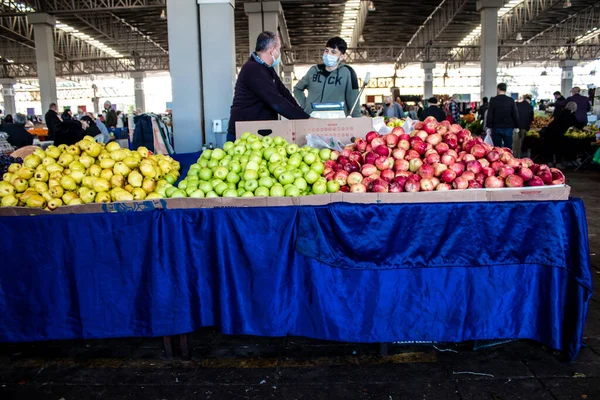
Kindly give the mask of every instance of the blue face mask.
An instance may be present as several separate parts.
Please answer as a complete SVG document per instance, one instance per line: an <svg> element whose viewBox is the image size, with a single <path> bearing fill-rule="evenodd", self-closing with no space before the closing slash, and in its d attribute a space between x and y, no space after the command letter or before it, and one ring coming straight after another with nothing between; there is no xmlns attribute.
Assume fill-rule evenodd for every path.
<svg viewBox="0 0 600 400"><path fill-rule="evenodd" d="M338 57L328 54L323 54L323 59L324 63L327 67L332 68L336 66L338 62Z"/></svg>
<svg viewBox="0 0 600 400"><path fill-rule="evenodd" d="M275 67L281 63L281 53L279 53L279 55L277 59L274 59L273 64L270 66Z"/></svg>

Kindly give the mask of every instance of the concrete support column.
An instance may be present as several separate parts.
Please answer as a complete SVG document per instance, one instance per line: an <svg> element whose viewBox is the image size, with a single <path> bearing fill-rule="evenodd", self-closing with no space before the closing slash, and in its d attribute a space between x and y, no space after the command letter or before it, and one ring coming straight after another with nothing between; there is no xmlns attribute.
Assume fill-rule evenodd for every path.
<svg viewBox="0 0 600 400"><path fill-rule="evenodd" d="M430 99L433 95L433 71L435 68L436 64L432 62L424 62L421 64L424 71L424 99Z"/></svg>
<svg viewBox="0 0 600 400"><path fill-rule="evenodd" d="M279 1L269 1L267 2L262 2L244 3L244 10L248 18L249 36L249 49L250 53L254 52L257 38L260 33L264 31L270 31L279 34L279 15L284 13ZM274 69L279 73L279 66Z"/></svg>
<svg viewBox="0 0 600 400"><path fill-rule="evenodd" d="M573 86L573 67L577 65L577 61L573 60L562 60L559 65L562 69L561 82L561 92L563 96L568 97L571 90Z"/></svg>
<svg viewBox="0 0 600 400"><path fill-rule="evenodd" d="M33 26L35 45L37 69L42 106L41 110L47 110L50 103L57 103L56 78L54 46L54 27L56 23L56 18L48 14L42 13L27 14L27 22Z"/></svg>
<svg viewBox="0 0 600 400"><path fill-rule="evenodd" d="M2 87L2 93L4 101L4 107L5 111L4 115L10 114L14 116L16 112L15 92L13 87L16 83L16 80L11 78L4 78L0 80L0 84Z"/></svg>
<svg viewBox="0 0 600 400"><path fill-rule="evenodd" d="M173 103L173 125L175 150L179 153L200 152L203 143L202 126L202 94L201 71L200 38L198 4L193 1L167 1L169 53Z"/></svg>
<svg viewBox="0 0 600 400"><path fill-rule="evenodd" d="M208 99L204 104L204 120L207 143L222 144L217 138L217 134L227 131L231 105L233 100L236 75L236 67L234 7L234 0L197 0L199 5L201 48L202 59L207 61L203 67L203 79L202 84L204 99ZM218 137L225 140L224 136ZM215 38L219 38L218 42Z"/></svg>
<svg viewBox="0 0 600 400"><path fill-rule="evenodd" d="M480 39L481 49L481 98L485 96L489 97L496 96L498 58L498 11L503 5L503 0L477 0L477 10L481 15L481 35Z"/></svg>
<svg viewBox="0 0 600 400"><path fill-rule="evenodd" d="M291 65L284 65L282 69L282 81L283 83L290 92L293 92L293 81L294 67Z"/></svg>
<svg viewBox="0 0 600 400"><path fill-rule="evenodd" d="M135 101L135 108L141 108L142 112L146 112L145 102L144 81L146 74L145 72L133 72L130 77L134 79Z"/></svg>

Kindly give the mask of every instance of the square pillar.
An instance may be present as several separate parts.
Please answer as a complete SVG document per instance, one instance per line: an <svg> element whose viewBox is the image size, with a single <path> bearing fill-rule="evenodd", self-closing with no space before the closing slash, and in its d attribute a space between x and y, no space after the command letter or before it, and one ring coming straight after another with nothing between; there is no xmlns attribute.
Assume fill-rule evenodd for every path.
<svg viewBox="0 0 600 400"><path fill-rule="evenodd" d="M569 94L573 86L573 67L579 63L574 60L564 60L559 63L559 65L562 69L561 80L561 92L565 97L569 97Z"/></svg>
<svg viewBox="0 0 600 400"><path fill-rule="evenodd" d="M282 81L286 88L291 92L293 92L293 82L294 66L292 65L284 65L282 68Z"/></svg>
<svg viewBox="0 0 600 400"><path fill-rule="evenodd" d="M14 116L16 112L15 92L13 87L16 83L16 80L11 78L0 78L0 84L2 87L2 93L4 101L4 111L5 109L4 115L10 114Z"/></svg>
<svg viewBox="0 0 600 400"><path fill-rule="evenodd" d="M480 39L481 51L481 98L486 97L496 96L498 58L498 11L503 5L503 0L478 0L476 5L481 17L481 35Z"/></svg>
<svg viewBox="0 0 600 400"><path fill-rule="evenodd" d="M173 103L172 113L173 117L174 146L177 153L187 153L200 151L203 143L202 125L203 115L201 71L200 36L198 5L195 1L167 1L167 8L170 72L171 76Z"/></svg>
<svg viewBox="0 0 600 400"><path fill-rule="evenodd" d="M33 13L27 15L27 21L33 28L35 43L37 70L42 105L41 109L45 110L49 107L50 103L57 103L56 76L54 46L54 27L56 23L56 17L43 13Z"/></svg>
<svg viewBox="0 0 600 400"><path fill-rule="evenodd" d="M279 1L269 1L267 2L262 2L244 3L244 10L248 18L249 36L249 48L250 54L255 51L256 40L259 34L264 31L270 31L279 34L279 15L284 13ZM278 65L275 69L278 74L280 70Z"/></svg>
<svg viewBox="0 0 600 400"><path fill-rule="evenodd" d="M221 142L216 138L225 139L225 135L218 135L227 131L231 105L233 100L236 77L235 26L234 16L235 5L233 0L197 0L199 7L201 51L202 59L208 61L203 64L202 83L204 103L204 127L206 134L206 142L216 144Z"/></svg>
<svg viewBox="0 0 600 400"><path fill-rule="evenodd" d="M144 112L146 111L145 104L144 80L147 73L143 72L134 72L129 75L134 79L134 85L135 107L136 109L139 108Z"/></svg>
<svg viewBox="0 0 600 400"><path fill-rule="evenodd" d="M433 95L433 71L435 68L436 64L432 62L424 62L421 64L424 71L424 99L430 99Z"/></svg>

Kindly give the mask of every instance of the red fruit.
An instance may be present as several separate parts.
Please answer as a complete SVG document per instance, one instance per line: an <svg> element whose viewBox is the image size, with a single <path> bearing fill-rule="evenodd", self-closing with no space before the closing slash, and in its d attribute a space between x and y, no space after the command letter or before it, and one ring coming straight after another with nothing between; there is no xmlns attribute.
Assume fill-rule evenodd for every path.
<svg viewBox="0 0 600 400"><path fill-rule="evenodd" d="M513 158L512 154L509 149L505 148L504 148L500 158L500 161L506 164Z"/></svg>
<svg viewBox="0 0 600 400"><path fill-rule="evenodd" d="M463 173L465 169L465 165L461 162L457 162L449 166L449 169L453 170L456 174L458 176L459 176Z"/></svg>
<svg viewBox="0 0 600 400"><path fill-rule="evenodd" d="M465 154L463 157L462 161L466 163L470 162L471 161L475 161L476 159L474 155L470 154Z"/></svg>
<svg viewBox="0 0 600 400"><path fill-rule="evenodd" d="M411 149L406 152L406 154L405 159L409 161L416 158L420 158L420 154L415 150Z"/></svg>
<svg viewBox="0 0 600 400"><path fill-rule="evenodd" d="M340 188L340 192L350 192L350 188L347 186L341 186Z"/></svg>
<svg viewBox="0 0 600 400"><path fill-rule="evenodd" d="M406 133L402 133L404 134L399 135L399 140L404 140L409 141L410 139L410 135Z"/></svg>
<svg viewBox="0 0 600 400"><path fill-rule="evenodd" d="M477 144L481 144L475 139L472 139L465 143L464 142L463 148L465 151L470 152L473 147Z"/></svg>
<svg viewBox="0 0 600 400"><path fill-rule="evenodd" d="M445 143L441 142L443 143L438 143L435 147L435 148L438 153L442 155L448 151L449 149L449 147L447 143Z"/></svg>
<svg viewBox="0 0 600 400"><path fill-rule="evenodd" d="M527 167L524 166L520 168L519 169L517 173L523 180L525 182L529 181L534 176L532 170Z"/></svg>
<svg viewBox="0 0 600 400"><path fill-rule="evenodd" d="M542 180L545 185L551 185L552 183L552 172L551 174L550 170L541 170L538 174L538 175Z"/></svg>
<svg viewBox="0 0 600 400"><path fill-rule="evenodd" d="M348 158L350 162L351 161L355 161L360 163L362 160L362 153L358 151L353 151Z"/></svg>
<svg viewBox="0 0 600 400"><path fill-rule="evenodd" d="M355 193L365 193L367 190L366 186L364 184L360 183L357 183L351 186L350 187L350 192Z"/></svg>
<svg viewBox="0 0 600 400"><path fill-rule="evenodd" d="M444 142L449 146L450 149L456 149L458 147L458 143L457 139L448 139Z"/></svg>
<svg viewBox="0 0 600 400"><path fill-rule="evenodd" d="M552 183L553 185L557 185L564 184L565 182L565 177L564 175L559 169L555 168L550 168L550 171L552 175Z"/></svg>
<svg viewBox="0 0 600 400"><path fill-rule="evenodd" d="M521 163L518 159L511 157L507 163L505 164L515 169L521 166Z"/></svg>
<svg viewBox="0 0 600 400"><path fill-rule="evenodd" d="M374 153L375 153L380 156L389 157L390 153L390 149L385 146L378 146L374 148Z"/></svg>
<svg viewBox="0 0 600 400"><path fill-rule="evenodd" d="M491 176L486 178L484 185L485 188L500 188L504 187L504 183L503 179L493 176Z"/></svg>
<svg viewBox="0 0 600 400"><path fill-rule="evenodd" d="M322 176L326 176L327 175L331 172L335 172L335 170L333 168L329 167L325 168L324 167L324 171L322 175Z"/></svg>
<svg viewBox="0 0 600 400"><path fill-rule="evenodd" d="M449 166L455 163L456 162L456 158L453 156L447 153L443 155L442 154L441 161L442 163L448 166Z"/></svg>
<svg viewBox="0 0 600 400"><path fill-rule="evenodd" d="M445 171L449 168L444 164L440 163L435 163L434 165L433 163L434 172L434 176L436 177L440 177L444 171Z"/></svg>
<svg viewBox="0 0 600 400"><path fill-rule="evenodd" d="M471 180L473 181L469 181L468 188L469 189L478 189L483 188L482 184L479 181L475 180Z"/></svg>
<svg viewBox="0 0 600 400"><path fill-rule="evenodd" d="M450 139L454 139L456 140L458 139L456 135L457 134L452 133L448 133L443 136L443 141L446 142Z"/></svg>
<svg viewBox="0 0 600 400"><path fill-rule="evenodd" d="M373 182L372 187L372 191L375 192L380 193L384 193L388 192L389 186L388 182L382 179L377 179Z"/></svg>
<svg viewBox="0 0 600 400"><path fill-rule="evenodd" d="M403 192L405 185L409 178L407 177L400 177L398 176L394 178L393 182L400 186L402 189Z"/></svg>
<svg viewBox="0 0 600 400"><path fill-rule="evenodd" d="M439 154L435 153L430 153L432 154L427 155L425 159L425 162L428 164L433 164L438 163L440 162L440 158Z"/></svg>
<svg viewBox="0 0 600 400"><path fill-rule="evenodd" d="M412 179L418 182L422 179L421 176L417 175L418 174L414 174L408 179Z"/></svg>
<svg viewBox="0 0 600 400"><path fill-rule="evenodd" d="M402 148L397 148L393 150L392 153L393 158L398 159L396 160L404 159L404 158L406 155L406 150L405 150Z"/></svg>
<svg viewBox="0 0 600 400"><path fill-rule="evenodd" d="M414 141L412 145L412 149L413 149L419 153L421 155L422 155L426 152L427 148L427 144L425 142L421 141Z"/></svg>
<svg viewBox="0 0 600 400"><path fill-rule="evenodd" d="M475 144L477 145L474 145L470 151L470 152L476 159L484 157L486 154L485 148L480 144Z"/></svg>
<svg viewBox="0 0 600 400"><path fill-rule="evenodd" d="M368 144L366 141L366 140L360 138L355 140L355 144L356 150L362 153L366 151L366 148Z"/></svg>
<svg viewBox="0 0 600 400"><path fill-rule="evenodd" d="M497 172L500 168L504 166L504 163L500 161L493 161L490 166L493 170Z"/></svg>
<svg viewBox="0 0 600 400"><path fill-rule="evenodd" d="M446 183L441 183L437 185L435 190L438 191L445 191L452 190L452 186L450 184Z"/></svg>
<svg viewBox="0 0 600 400"><path fill-rule="evenodd" d="M345 165L350 160L345 156L342 155L338 157L337 163L343 165Z"/></svg>
<svg viewBox="0 0 600 400"><path fill-rule="evenodd" d="M434 146L442 142L442 135L437 133L436 133L428 136L425 140L426 142L431 144Z"/></svg>
<svg viewBox="0 0 600 400"><path fill-rule="evenodd" d="M390 134L385 135L384 139L388 147L393 148L397 145L399 141L399 137L395 134L394 133L390 133Z"/></svg>
<svg viewBox="0 0 600 400"><path fill-rule="evenodd" d="M534 164L529 167L534 175L536 176L540 169L540 165L538 164Z"/></svg>
<svg viewBox="0 0 600 400"><path fill-rule="evenodd" d="M378 133L374 131L369 131L371 132L367 133L366 138L367 143L371 144L372 140L379 137L379 135Z"/></svg>
<svg viewBox="0 0 600 400"><path fill-rule="evenodd" d="M414 158L409 161L409 170L414 173L415 173L420 169L423 164L422 160L421 160L418 158Z"/></svg>
<svg viewBox="0 0 600 400"><path fill-rule="evenodd" d="M448 129L449 129L451 125L449 121L445 120L444 120L439 124L447 128Z"/></svg>
<svg viewBox="0 0 600 400"><path fill-rule="evenodd" d="M407 192L419 192L420 190L420 183L417 181L413 179L408 179L406 182L404 189Z"/></svg>
<svg viewBox="0 0 600 400"><path fill-rule="evenodd" d="M362 184L366 187L367 191L370 191L372 186L373 181L376 179L376 175L371 176L373 177L368 177L364 179L363 180Z"/></svg>
<svg viewBox="0 0 600 400"><path fill-rule="evenodd" d="M340 185L341 186L343 186L347 184L347 179L349 175L348 171L342 170L335 173L334 178Z"/></svg>
<svg viewBox="0 0 600 400"><path fill-rule="evenodd" d="M447 133L448 129L446 126L442 125L438 125L437 130L436 128L437 133L443 135Z"/></svg>
<svg viewBox="0 0 600 400"><path fill-rule="evenodd" d="M399 137L405 134L405 132L404 128L400 127L395 127L392 131L391 133Z"/></svg>
<svg viewBox="0 0 600 400"><path fill-rule="evenodd" d="M344 165L337 163L336 163L333 168L334 171L336 172L342 170L344 170Z"/></svg>
<svg viewBox="0 0 600 400"><path fill-rule="evenodd" d="M483 167L482 166L480 162L476 160L471 161L467 162L466 168L468 171L472 171L475 174L480 173Z"/></svg>
<svg viewBox="0 0 600 400"><path fill-rule="evenodd" d="M367 152L364 156L364 164L374 164L375 161L379 156L373 152Z"/></svg>
<svg viewBox="0 0 600 400"><path fill-rule="evenodd" d="M377 172L377 168L374 165L370 164L364 164L362 167L361 172L363 176L368 177L373 175Z"/></svg>
<svg viewBox="0 0 600 400"><path fill-rule="evenodd" d="M409 140L405 139L400 139L402 140L399 140L397 147L402 149L406 150L410 149L410 144Z"/></svg>
<svg viewBox="0 0 600 400"><path fill-rule="evenodd" d="M458 159L458 155L456 151L451 149L449 149L445 154L453 156L456 160Z"/></svg>
<svg viewBox="0 0 600 400"><path fill-rule="evenodd" d="M506 176L505 183L506 187L523 187L524 185L524 179L517 175L512 174L507 177Z"/></svg>
<svg viewBox="0 0 600 400"><path fill-rule="evenodd" d="M458 124L453 124L449 127L449 131L452 133L457 134L457 133L462 131L462 127Z"/></svg>
<svg viewBox="0 0 600 400"><path fill-rule="evenodd" d="M506 178L510 175L514 174L514 170L513 168L506 165L503 166L498 169L498 175L502 178Z"/></svg>
<svg viewBox="0 0 600 400"><path fill-rule="evenodd" d="M429 135L436 133L437 123L435 122L426 122L423 128L425 132Z"/></svg>
<svg viewBox="0 0 600 400"><path fill-rule="evenodd" d="M534 165L534 162L529 158L522 158L521 160L521 164L526 167L529 168L533 165Z"/></svg>
<svg viewBox="0 0 600 400"><path fill-rule="evenodd" d="M420 187L421 191L433 191L435 188L434 184L432 180L428 178L425 178L420 181Z"/></svg>
<svg viewBox="0 0 600 400"><path fill-rule="evenodd" d="M437 120L432 116L427 117L424 121L423 120L424 124L428 123L432 123L437 124Z"/></svg>
<svg viewBox="0 0 600 400"><path fill-rule="evenodd" d="M489 167L485 167L483 168L482 169L482 173L485 177L494 176L495 176L496 171L493 168Z"/></svg>
<svg viewBox="0 0 600 400"><path fill-rule="evenodd" d="M477 173L475 177L475 181L479 182L482 186L484 182L486 177L487 176L482 173ZM493 171L492 172L493 174Z"/></svg>
<svg viewBox="0 0 600 400"><path fill-rule="evenodd" d="M415 124L414 129L417 130L421 130L423 128L424 124L424 122L419 121Z"/></svg>
<svg viewBox="0 0 600 400"><path fill-rule="evenodd" d="M333 172L328 173L325 177L327 181L330 181L334 179L336 172L335 172L331 171Z"/></svg>
<svg viewBox="0 0 600 400"><path fill-rule="evenodd" d="M424 140L417 136L412 136L409 140L410 145L412 146L414 142L418 141L422 141Z"/></svg>
<svg viewBox="0 0 600 400"><path fill-rule="evenodd" d="M349 174L347 178L347 183L350 187L351 186L358 183L362 183L363 179L363 175L359 172L353 172Z"/></svg>
<svg viewBox="0 0 600 400"><path fill-rule="evenodd" d="M344 166L344 170L349 173L351 173L359 171L361 167L359 162L355 161L350 161Z"/></svg>
<svg viewBox="0 0 600 400"><path fill-rule="evenodd" d="M335 151L332 151L330 156L330 160L336 161L339 157L340 154L339 151L333 150Z"/></svg>
<svg viewBox="0 0 600 400"><path fill-rule="evenodd" d="M389 184L388 191L390 193L398 193L403 192L403 186L401 186L398 184L394 182L392 182Z"/></svg>
<svg viewBox="0 0 600 400"><path fill-rule="evenodd" d="M377 147L386 145L386 143L384 139L380 137L373 139L371 143L370 143L373 149L375 150Z"/></svg>
<svg viewBox="0 0 600 400"><path fill-rule="evenodd" d="M456 179L457 175L452 169L448 169L444 171L443 171L441 175L441 181L445 183L451 183Z"/></svg>
<svg viewBox="0 0 600 400"><path fill-rule="evenodd" d="M475 180L475 173L474 173L471 171L464 171L461 177L469 181Z"/></svg>
<svg viewBox="0 0 600 400"><path fill-rule="evenodd" d="M423 164L416 173L424 179L429 179L433 177L435 172L433 166L427 164Z"/></svg>
<svg viewBox="0 0 600 400"><path fill-rule="evenodd" d="M487 159L483 158L482 158L478 160L482 167L482 168L489 167L490 165L489 161Z"/></svg>
<svg viewBox="0 0 600 400"><path fill-rule="evenodd" d="M366 148L366 152L372 152L373 149L372 148L371 144L368 144Z"/></svg>
<svg viewBox="0 0 600 400"><path fill-rule="evenodd" d="M388 170L383 170L381 173L381 178L387 181L387 182L391 182L395 177L395 172L391 169L386 169Z"/></svg>
<svg viewBox="0 0 600 400"><path fill-rule="evenodd" d="M344 148L341 154L343 156L347 158L349 158L352 152L353 151L349 148Z"/></svg>
<svg viewBox="0 0 600 400"><path fill-rule="evenodd" d="M409 169L409 163L407 160L401 159L397 159L399 160L395 160L394 165L394 170L397 172L404 171L408 171Z"/></svg>
<svg viewBox="0 0 600 400"><path fill-rule="evenodd" d="M463 190L468 188L468 181L464 178L460 176L456 178L453 183L453 188L459 190Z"/></svg>
<svg viewBox="0 0 600 400"><path fill-rule="evenodd" d="M422 130L418 131L417 131L415 135L421 139L421 140L425 141L426 137L427 139L428 133L426 131Z"/></svg>
<svg viewBox="0 0 600 400"><path fill-rule="evenodd" d="M376 159L375 164L378 170L382 171L390 168L391 166L390 160L388 157L384 156L380 156L380 157Z"/></svg>
<svg viewBox="0 0 600 400"><path fill-rule="evenodd" d="M494 150L492 150L486 155L486 159L491 163L495 162L500 160L501 155L498 151Z"/></svg>
<svg viewBox="0 0 600 400"><path fill-rule="evenodd" d="M530 186L544 186L544 182L543 181L539 176L534 176L531 180L527 182L527 185Z"/></svg>
<svg viewBox="0 0 600 400"><path fill-rule="evenodd" d="M324 162L324 167L327 168L332 168L337 164L336 161L330 160L328 160Z"/></svg>

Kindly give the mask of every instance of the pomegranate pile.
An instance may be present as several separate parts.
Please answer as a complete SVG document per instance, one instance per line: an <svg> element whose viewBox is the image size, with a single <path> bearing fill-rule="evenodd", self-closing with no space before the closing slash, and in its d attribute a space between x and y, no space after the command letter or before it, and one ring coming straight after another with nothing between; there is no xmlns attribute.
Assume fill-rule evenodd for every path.
<svg viewBox="0 0 600 400"><path fill-rule="evenodd" d="M452 125L447 121L439 123L432 117L417 123L409 136L402 127L395 127L392 132L386 135L381 135L373 131L368 133L365 138L356 139L353 145L346 148L339 154L333 154L330 160L326 161L323 175L328 181L335 180L339 183L341 192L368 192L387 193L456 190L490 188L556 185L565 184L564 174L558 169L536 164L529 158L516 159L510 149L490 146L479 137L473 137L470 131L456 124Z"/></svg>

